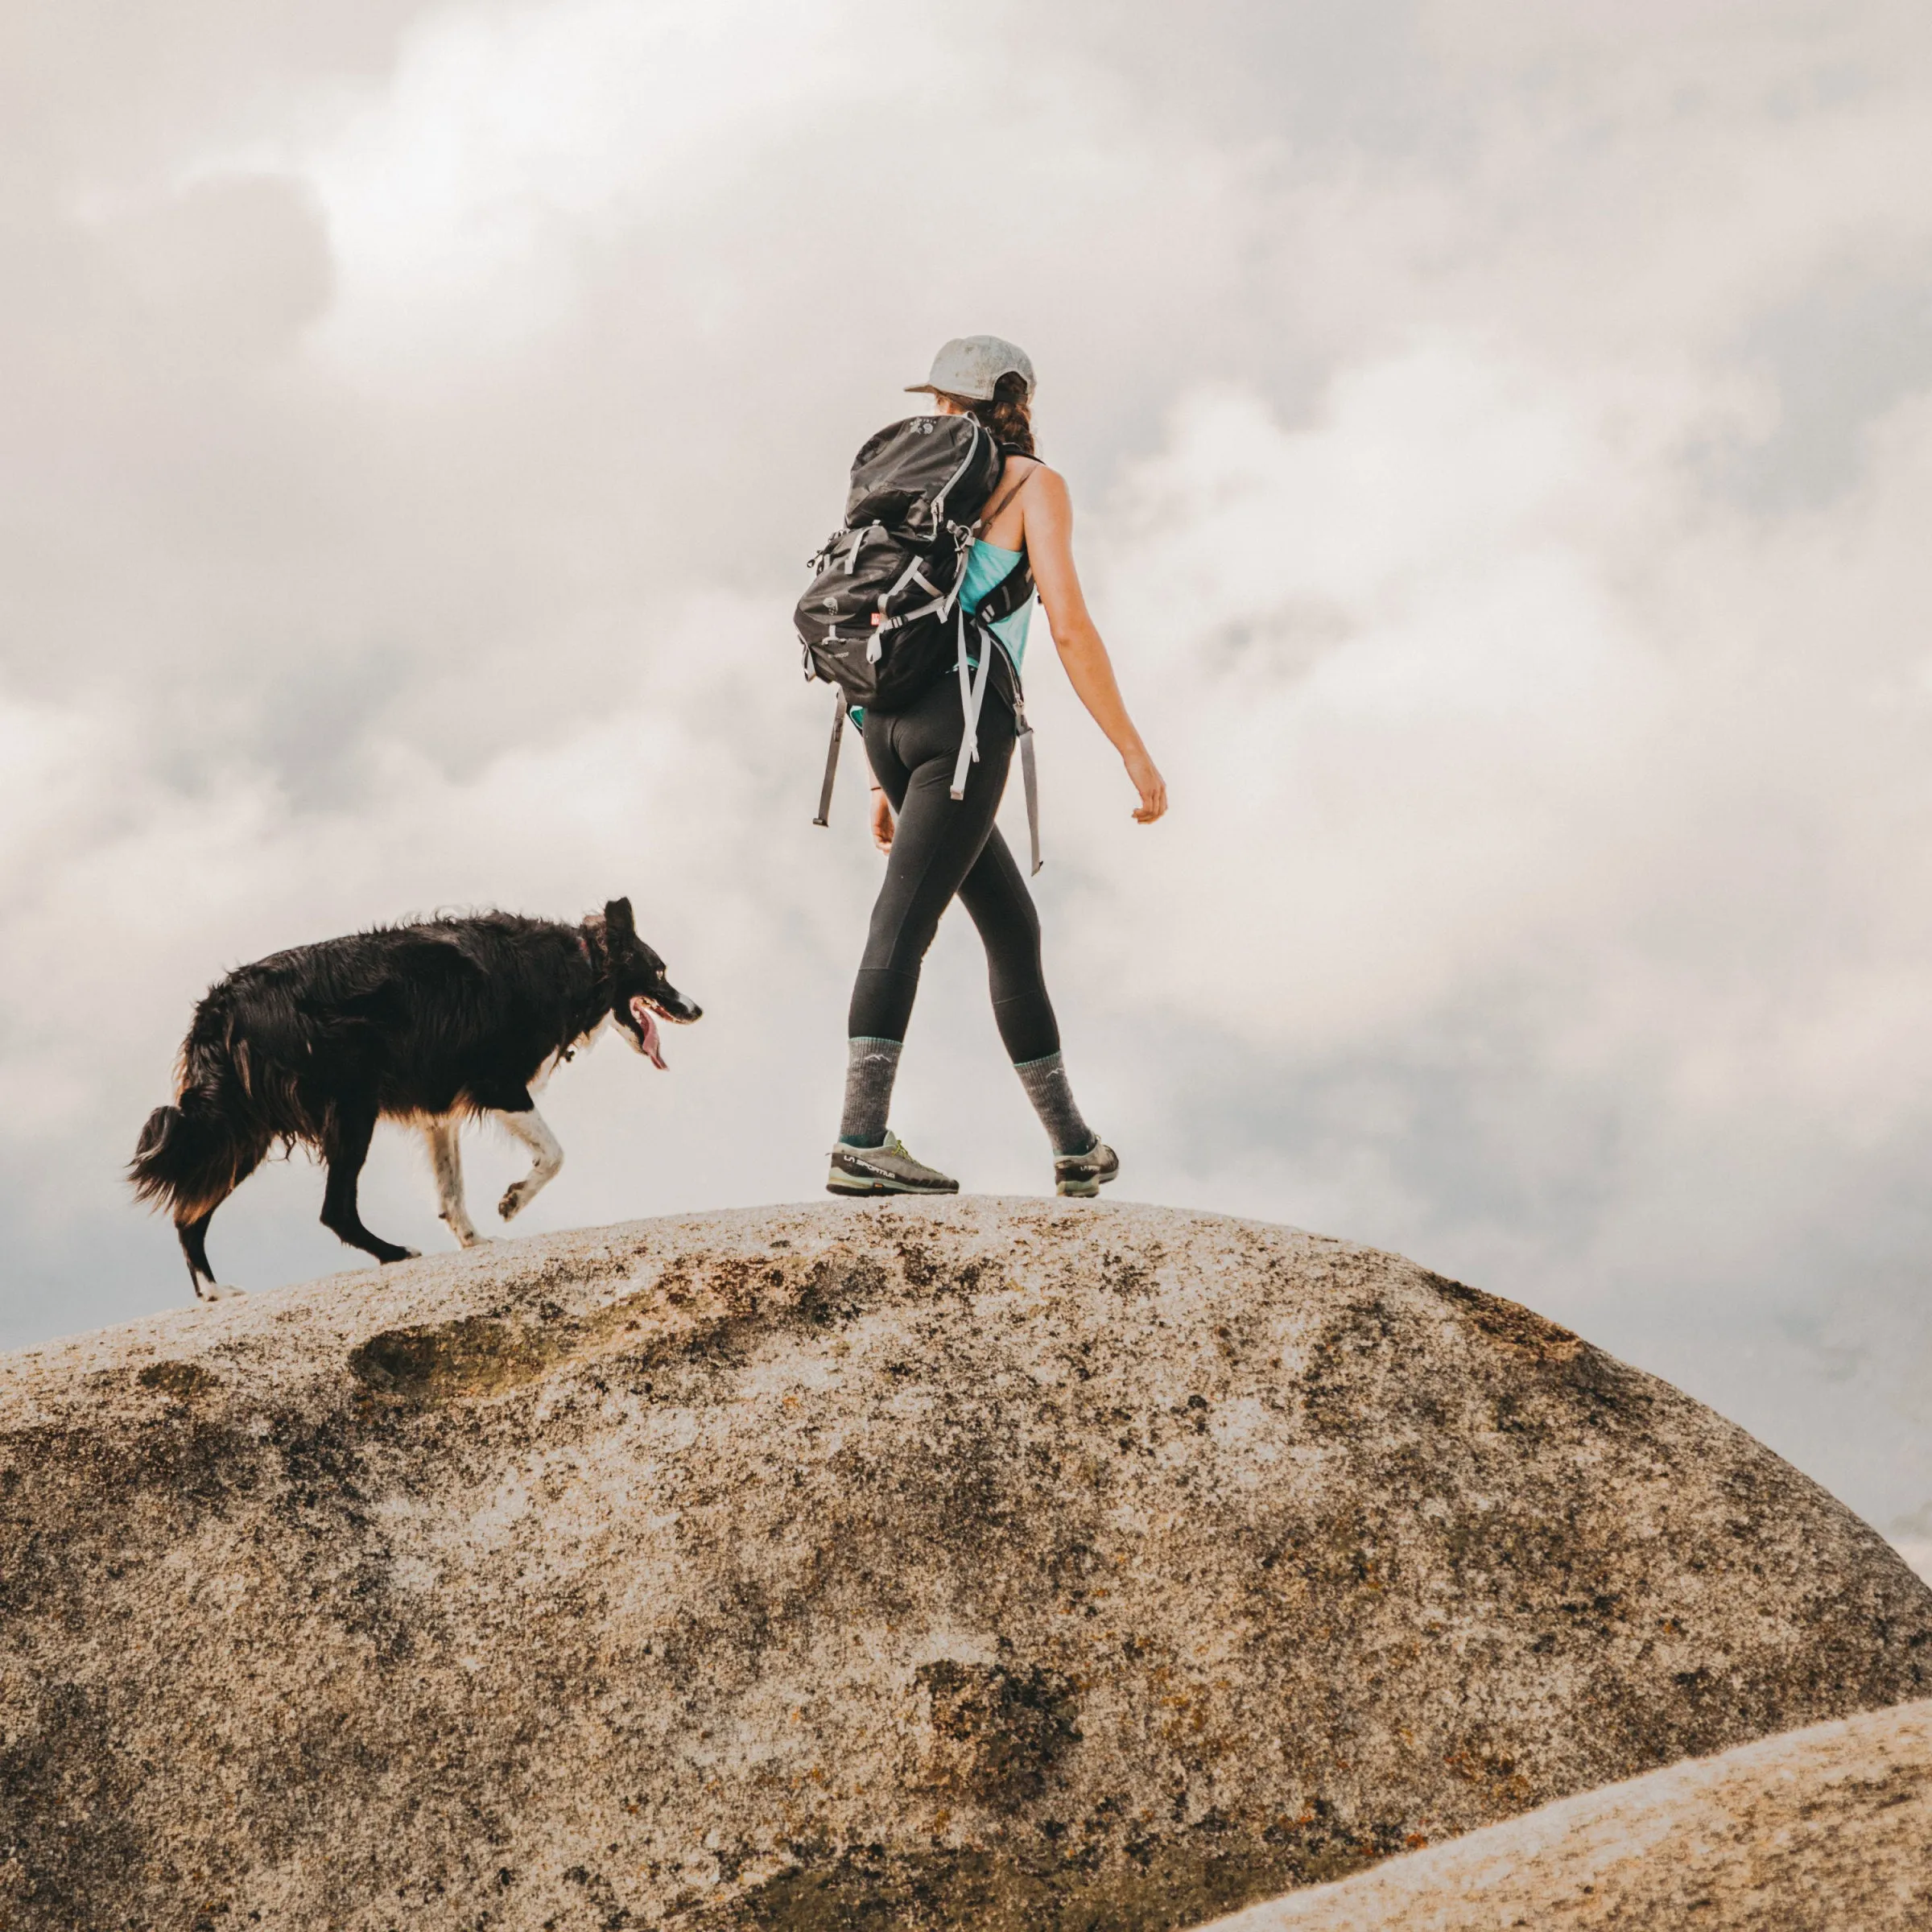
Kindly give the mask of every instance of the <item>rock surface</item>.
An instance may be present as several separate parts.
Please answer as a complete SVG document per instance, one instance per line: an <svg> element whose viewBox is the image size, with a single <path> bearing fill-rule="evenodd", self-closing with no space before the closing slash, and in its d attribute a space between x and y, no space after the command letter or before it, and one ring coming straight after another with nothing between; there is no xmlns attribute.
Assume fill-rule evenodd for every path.
<svg viewBox="0 0 1932 1932"><path fill-rule="evenodd" d="M1392 1860L1368 1873L1269 1903L1219 1922L1212 1932L1496 1932L1521 1926L1581 1932L1920 1932L1932 1924L1932 1702L1923 1702L1810 1728L1559 1802L1442 1847Z"/></svg>
<svg viewBox="0 0 1932 1932"><path fill-rule="evenodd" d="M741 1212L514 1243L179 1313L20 1356L0 1365L0 1919L17 1928L771 1927L1154 1928L1181 1926L1598 1785L1805 1723L1932 1695L1932 1595L1868 1527L1735 1426L1536 1315L1382 1255L1283 1229L1148 1208L968 1201Z"/></svg>

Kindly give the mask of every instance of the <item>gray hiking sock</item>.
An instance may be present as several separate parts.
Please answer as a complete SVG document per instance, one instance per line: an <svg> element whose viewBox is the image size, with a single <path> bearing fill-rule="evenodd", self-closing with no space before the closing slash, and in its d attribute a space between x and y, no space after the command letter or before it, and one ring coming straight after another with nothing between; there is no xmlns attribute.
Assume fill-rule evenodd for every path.
<svg viewBox="0 0 1932 1932"><path fill-rule="evenodd" d="M1015 1071L1047 1133L1055 1156L1088 1153L1096 1144L1097 1137L1085 1123L1073 1096L1061 1054L1055 1054L1015 1065Z"/></svg>
<svg viewBox="0 0 1932 1932"><path fill-rule="evenodd" d="M840 1138L845 1146L877 1149L886 1139L891 1096L903 1042L861 1037L848 1038L848 1064Z"/></svg>

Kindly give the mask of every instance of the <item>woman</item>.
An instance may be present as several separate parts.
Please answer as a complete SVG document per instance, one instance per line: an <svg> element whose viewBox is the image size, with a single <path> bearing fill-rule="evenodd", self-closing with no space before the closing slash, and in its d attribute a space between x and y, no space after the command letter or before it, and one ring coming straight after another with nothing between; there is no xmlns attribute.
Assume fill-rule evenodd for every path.
<svg viewBox="0 0 1932 1932"><path fill-rule="evenodd" d="M1023 663L1032 600L992 627L1005 654L993 663L963 799L949 795L965 725L958 681L944 677L908 708L891 715L869 708L862 731L873 778L870 817L874 840L889 861L849 1009L848 1077L839 1143L832 1151L828 1189L837 1194L956 1193L959 1183L916 1160L887 1127L890 1099L923 959L945 908L956 895L972 917L986 947L994 1010L1003 1041L1052 1144L1058 1193L1089 1197L1118 1174L1118 1158L1083 1121L1063 1065L1057 1024L1042 973L1038 919L1021 872L994 823L1015 743L1015 711L1008 679ZM1001 446L1007 458L968 560L961 600L970 613L1013 571L1029 566L1073 688L1120 754L1138 796L1134 819L1150 824L1166 811L1166 786L1127 713L1105 649L1086 606L1071 553L1071 506L1065 480L1035 457L1029 413L1034 373L1025 353L998 337L979 336L947 342L916 393L931 393L940 413L975 415Z"/></svg>

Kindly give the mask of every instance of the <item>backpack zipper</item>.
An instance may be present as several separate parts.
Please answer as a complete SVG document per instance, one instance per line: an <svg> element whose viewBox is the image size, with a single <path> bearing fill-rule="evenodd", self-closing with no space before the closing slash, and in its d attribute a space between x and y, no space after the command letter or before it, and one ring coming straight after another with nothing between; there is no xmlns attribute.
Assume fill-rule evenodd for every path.
<svg viewBox="0 0 1932 1932"><path fill-rule="evenodd" d="M932 501L931 506L934 522L934 533L936 539L943 517L946 501L951 491L976 456L981 437L985 434L976 418L968 416L973 437L968 452L950 478Z"/></svg>

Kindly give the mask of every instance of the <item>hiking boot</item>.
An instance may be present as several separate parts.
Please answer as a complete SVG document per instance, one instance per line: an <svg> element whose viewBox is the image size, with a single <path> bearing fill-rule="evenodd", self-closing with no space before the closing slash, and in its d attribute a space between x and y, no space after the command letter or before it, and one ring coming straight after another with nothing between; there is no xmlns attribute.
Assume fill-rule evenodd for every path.
<svg viewBox="0 0 1932 1932"><path fill-rule="evenodd" d="M870 1195L892 1194L940 1195L958 1193L959 1183L918 1161L890 1130L881 1145L875 1148L856 1148L840 1142L832 1151L827 1190L833 1194Z"/></svg>
<svg viewBox="0 0 1932 1932"><path fill-rule="evenodd" d="M1084 1154L1057 1156L1055 1163L1057 1195L1067 1197L1089 1198L1097 1195L1100 1187L1113 1181L1118 1174L1120 1164L1117 1154L1097 1137L1092 1148Z"/></svg>

